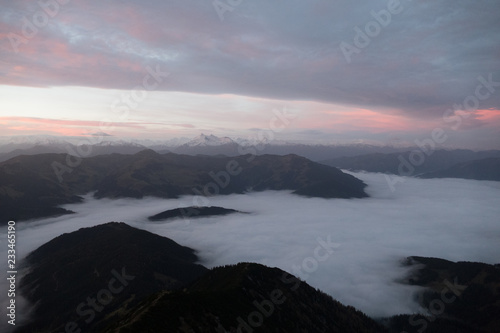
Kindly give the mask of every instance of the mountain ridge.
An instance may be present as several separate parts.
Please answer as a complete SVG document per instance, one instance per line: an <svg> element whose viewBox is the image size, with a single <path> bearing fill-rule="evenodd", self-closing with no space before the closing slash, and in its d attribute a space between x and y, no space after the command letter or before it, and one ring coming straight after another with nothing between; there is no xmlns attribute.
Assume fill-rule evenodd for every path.
<svg viewBox="0 0 500 333"><path fill-rule="evenodd" d="M500 181L500 158L491 157L455 164L448 168L443 169L418 175L419 178L456 178L480 180Z"/></svg>
<svg viewBox="0 0 500 333"><path fill-rule="evenodd" d="M493 265L482 263L461 261L455 262L439 258L412 256L403 261L403 266L415 267L414 271L406 278L405 283L427 288L416 296L421 307L428 310L428 314L400 315L387 319L386 324L391 328L391 332L406 332L411 333L415 332L448 333L456 332L493 333L499 332L500 326L500 270L500 264Z"/></svg>
<svg viewBox="0 0 500 333"><path fill-rule="evenodd" d="M240 138L218 137L212 134L208 135L202 134L194 138L152 139L124 139L101 133L94 133L86 136L76 137L46 136L22 136L7 138L0 137L0 162L21 154L30 155L41 153L56 153L65 152L72 154L80 149L86 150L85 157L115 153L133 154L143 149L152 149L160 153L174 152L179 154L198 155L196 154L237 156L249 153L257 155L266 153L279 155L296 154L317 161L323 160L327 157L353 156L373 152L396 152L403 151L403 146L369 144L365 143L348 143L344 144L334 143L304 143L279 140L267 141L260 140L256 137L252 138Z"/></svg>
<svg viewBox="0 0 500 333"><path fill-rule="evenodd" d="M354 171L358 171L377 172L391 174L398 174L404 176L413 176L428 175L422 178L431 178L432 173L451 172L446 170L459 167L462 163L472 163L476 161L494 158L500 158L500 150L475 151L469 150L449 150L439 149L426 154L420 151L407 151L400 153L392 153L388 154L378 153L331 159L322 161L321 163L343 169ZM470 179L478 179L478 176ZM490 169L495 168L490 165ZM491 172L487 174L495 174Z"/></svg>
<svg viewBox="0 0 500 333"><path fill-rule="evenodd" d="M80 164L72 168L64 169L69 157L64 154L45 154L30 156L18 156L0 164L0 207L3 220L23 220L36 217L49 216L52 211L62 204L81 202L81 195L94 192L94 198L141 198L145 196L152 196L166 198L176 198L182 195L194 195L207 196L270 190L290 190L299 195L332 198L362 198L368 196L363 189L367 186L362 181L335 168L319 164L295 155L278 156L270 155L226 157L222 156L193 156L170 153L162 155L152 150L144 150L133 155L114 154L97 156L81 159ZM58 166L63 173L59 182L54 165Z"/></svg>

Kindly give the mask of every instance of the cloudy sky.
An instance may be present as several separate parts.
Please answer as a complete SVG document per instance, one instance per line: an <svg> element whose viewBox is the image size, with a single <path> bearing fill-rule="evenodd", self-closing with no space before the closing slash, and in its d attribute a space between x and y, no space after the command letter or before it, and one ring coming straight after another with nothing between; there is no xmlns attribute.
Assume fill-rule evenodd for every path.
<svg viewBox="0 0 500 333"><path fill-rule="evenodd" d="M279 138L308 142L349 142L410 143L417 139L432 138L433 129L443 128L447 136L442 145L447 147L500 148L500 3L496 0L445 0L437 1L385 0L355 1L300 0L277 1L251 0L147 0L143 1L113 0L94 2L75 0L10 1L0 0L0 131L3 136L31 134L78 135L101 132L120 137L155 138L190 137L202 133L236 137L250 137L259 129L279 130ZM294 121L271 122L277 113Z"/></svg>

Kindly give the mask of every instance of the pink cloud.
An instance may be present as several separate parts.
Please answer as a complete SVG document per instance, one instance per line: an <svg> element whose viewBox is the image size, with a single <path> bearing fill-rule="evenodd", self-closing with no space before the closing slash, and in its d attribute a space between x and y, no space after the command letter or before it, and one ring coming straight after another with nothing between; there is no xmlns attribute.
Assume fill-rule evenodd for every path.
<svg viewBox="0 0 500 333"><path fill-rule="evenodd" d="M134 81L140 84L147 71L138 63L123 57L116 57L101 53L82 53L63 42L56 39L34 39L22 46L20 53L16 55L10 54L11 58L17 58L16 61L0 62L0 71L6 73L2 83L8 85L26 85L27 81L32 86L43 86L50 85L50 82L59 82L63 81L71 85L81 85L83 79L90 86L126 85L129 81ZM27 61L28 57L37 61Z"/></svg>
<svg viewBox="0 0 500 333"><path fill-rule="evenodd" d="M328 104L311 102L296 102L302 109L307 110L308 116L300 118L298 126L303 128L329 130L333 130L337 132L360 131L365 131L375 133L390 131L404 131L425 130L432 126L436 126L435 122L418 119L411 119L400 114L398 110L384 110L384 112L364 108L345 106L332 105Z"/></svg>
<svg viewBox="0 0 500 333"><path fill-rule="evenodd" d="M77 136L81 135L81 130L77 129L67 128L58 127L46 126L42 128L30 126L7 126L2 131L10 136L17 135L45 134L57 135L70 136Z"/></svg>
<svg viewBox="0 0 500 333"><path fill-rule="evenodd" d="M477 110L476 114L476 118L483 121L488 123L488 124L500 122L500 110L494 109L489 109L485 110Z"/></svg>
<svg viewBox="0 0 500 333"><path fill-rule="evenodd" d="M128 137L129 136L140 136L146 133L160 136L167 131L171 131L176 128L187 129L194 129L195 125L184 123L178 123L166 124L155 122L106 122L87 120L74 120L54 119L30 117L0 117L0 128L3 135L19 135L42 134L47 134L71 136L84 136L94 132L105 131L112 135Z"/></svg>
<svg viewBox="0 0 500 333"><path fill-rule="evenodd" d="M105 126L114 128L139 129L144 129L144 124L134 123L108 122L104 124L100 121L70 120L40 118L28 117L0 117L0 123L8 135L17 135L37 132L50 133L62 135L81 135L91 129L95 131L100 130L102 126Z"/></svg>

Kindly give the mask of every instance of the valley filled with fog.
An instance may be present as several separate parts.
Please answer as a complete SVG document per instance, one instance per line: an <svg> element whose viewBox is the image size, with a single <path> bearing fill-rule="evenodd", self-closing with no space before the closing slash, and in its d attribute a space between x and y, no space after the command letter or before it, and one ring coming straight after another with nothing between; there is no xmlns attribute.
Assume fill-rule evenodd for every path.
<svg viewBox="0 0 500 333"><path fill-rule="evenodd" d="M419 288L398 283L409 271L399 263L409 256L437 257L454 261L478 261L492 264L500 262L500 182L453 179L427 179L405 178L392 192L383 174L371 173L351 173L368 184L367 191L371 198L359 199L326 199L301 197L285 191L271 191L203 198L186 196L179 199L93 199L89 194L83 203L62 206L77 214L17 223L17 242L18 258L22 258L31 251L60 234L111 221L122 221L133 226L170 238L183 245L196 249L203 264L209 267L247 261L278 267L299 277L345 304L354 306L372 317L381 317L423 311L412 297ZM245 212L226 216L181 219L165 222L149 222L147 217L166 210L199 204L223 207ZM7 247L3 245L0 250L5 259ZM1 238L3 244L7 234L2 230Z"/></svg>

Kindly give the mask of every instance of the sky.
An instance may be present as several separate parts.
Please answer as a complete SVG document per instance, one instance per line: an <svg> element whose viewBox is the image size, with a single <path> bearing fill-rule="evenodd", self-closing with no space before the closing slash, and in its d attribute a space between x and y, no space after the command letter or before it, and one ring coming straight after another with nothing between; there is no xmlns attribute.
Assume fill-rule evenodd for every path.
<svg viewBox="0 0 500 333"><path fill-rule="evenodd" d="M203 265L210 267L241 262L255 262L282 269L301 278L311 285L329 294L344 304L352 305L373 317L428 311L415 302L414 295L420 288L399 283L410 271L400 263L408 256L436 257L454 261L477 261L492 264L499 263L500 243L500 227L498 223L500 182L457 179L423 179L404 177L405 183L392 192L383 175L374 173L352 173L368 184L366 189L370 197L362 199L337 199L307 198L292 194L288 191L271 191L201 198L186 196L176 199L147 198L141 199L94 199L88 194L83 203L62 206L77 213L69 215L26 222L17 222L16 237L22 245L16 248L19 259L59 235L111 221L122 221L132 226L170 238L180 244L195 249ZM147 217L169 209L192 206L193 204L231 208L247 213L186 220L182 219L151 223ZM0 229L0 243L6 240L6 228ZM315 250L321 243L326 244L328 252ZM6 256L7 247L1 246L0 255ZM1 280L0 287L5 291L7 281ZM6 261L0 261L0 270L6 265Z"/></svg>
<svg viewBox="0 0 500 333"><path fill-rule="evenodd" d="M443 128L448 138L441 146L480 149L500 148L500 3L496 0L461 0L417 1L407 0L337 1L191 0L109 0L97 2L74 0L0 1L0 132L2 136L42 134L76 136L102 132L118 137L161 139L196 136L201 133L233 137L253 137L257 129L274 130L278 139L316 143L358 142L388 144L406 144L432 137L433 129ZM271 121L277 112L294 119L277 125Z"/></svg>

